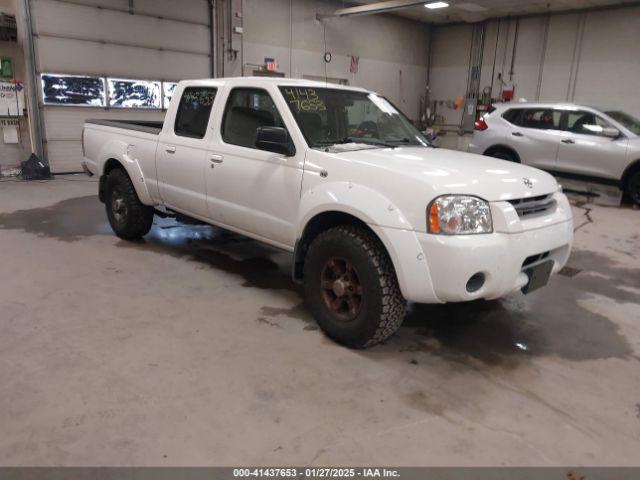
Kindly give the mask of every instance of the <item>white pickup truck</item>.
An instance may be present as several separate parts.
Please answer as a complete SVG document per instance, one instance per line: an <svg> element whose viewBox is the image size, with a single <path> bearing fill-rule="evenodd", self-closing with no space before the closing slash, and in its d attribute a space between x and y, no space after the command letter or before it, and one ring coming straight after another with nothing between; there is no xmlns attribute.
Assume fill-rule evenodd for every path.
<svg viewBox="0 0 640 480"><path fill-rule="evenodd" d="M497 298L518 290L526 293L542 286L567 263L573 238L572 215L569 203L553 177L537 169L500 160L431 147L421 133L383 96L361 89L293 79L241 78L180 81L163 123L91 120L83 128L84 166L99 178L99 196L115 234L125 239L138 239L149 232L157 208L240 233L294 254L293 281L304 283L306 300L320 327L332 338L350 347L363 348L384 340L398 329L405 314L405 302L438 303Z"/></svg>

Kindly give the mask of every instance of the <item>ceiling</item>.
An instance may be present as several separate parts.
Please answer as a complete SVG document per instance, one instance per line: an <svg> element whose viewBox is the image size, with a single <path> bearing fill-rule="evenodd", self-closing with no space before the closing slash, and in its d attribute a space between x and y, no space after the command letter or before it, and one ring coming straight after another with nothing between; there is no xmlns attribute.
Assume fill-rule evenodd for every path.
<svg viewBox="0 0 640 480"><path fill-rule="evenodd" d="M428 23L439 24L463 22L476 22L491 18L537 14L548 12L553 12L630 4L639 4L635 1L605 0L446 0L451 6L442 9L430 10L421 5L401 9L393 11L394 14L410 18ZM382 0L360 0L356 1L344 1L344 7L376 3Z"/></svg>

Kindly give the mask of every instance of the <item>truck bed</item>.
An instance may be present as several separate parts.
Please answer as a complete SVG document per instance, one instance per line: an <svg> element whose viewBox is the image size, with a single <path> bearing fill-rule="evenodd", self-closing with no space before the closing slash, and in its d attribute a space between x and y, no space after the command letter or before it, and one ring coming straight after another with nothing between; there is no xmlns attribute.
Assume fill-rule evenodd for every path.
<svg viewBox="0 0 640 480"><path fill-rule="evenodd" d="M159 135L163 126L163 121L153 121L131 120L117 120L95 119L88 119L85 123L107 126L130 130L139 131L156 135Z"/></svg>

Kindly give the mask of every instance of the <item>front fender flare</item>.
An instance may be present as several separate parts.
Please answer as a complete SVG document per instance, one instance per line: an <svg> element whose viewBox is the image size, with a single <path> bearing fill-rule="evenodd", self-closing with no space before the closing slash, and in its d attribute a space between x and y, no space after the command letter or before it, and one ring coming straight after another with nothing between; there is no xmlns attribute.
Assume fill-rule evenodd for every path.
<svg viewBox="0 0 640 480"><path fill-rule="evenodd" d="M427 262L413 227L395 204L378 192L367 187L349 182L335 182L324 184L305 193L301 199L297 238L301 239L308 224L315 216L325 212L339 212L351 215L366 223L378 237L387 251L394 267L402 293L409 300L432 303L440 302L435 294Z"/></svg>
<svg viewBox="0 0 640 480"><path fill-rule="evenodd" d="M321 213L329 211L336 211L346 213L356 217L368 224L401 229L413 229L407 219L394 203L378 192L368 187L350 182L341 182L324 183L323 184L304 193L301 199L299 212L297 238L301 238L305 227L312 218Z"/></svg>

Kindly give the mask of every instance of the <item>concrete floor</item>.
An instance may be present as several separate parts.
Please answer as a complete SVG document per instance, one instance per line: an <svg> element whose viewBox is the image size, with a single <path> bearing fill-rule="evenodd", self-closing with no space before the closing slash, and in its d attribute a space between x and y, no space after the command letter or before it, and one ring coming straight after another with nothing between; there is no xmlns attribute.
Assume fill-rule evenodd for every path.
<svg viewBox="0 0 640 480"><path fill-rule="evenodd" d="M0 182L0 465L328 465L638 465L640 443L640 211L584 205L575 207L576 243L569 267L546 288L527 296L517 294L501 301L447 306L413 306L402 329L384 345L365 351L350 351L331 342L316 328L289 276L290 260L286 255L241 238L205 227L183 227L164 221L141 243L126 243L111 234L93 182L78 176L44 183Z"/></svg>

